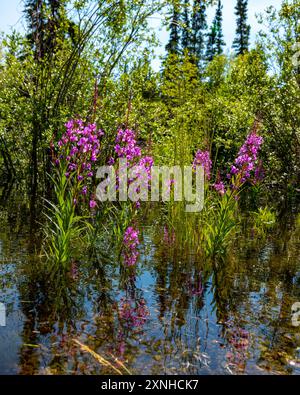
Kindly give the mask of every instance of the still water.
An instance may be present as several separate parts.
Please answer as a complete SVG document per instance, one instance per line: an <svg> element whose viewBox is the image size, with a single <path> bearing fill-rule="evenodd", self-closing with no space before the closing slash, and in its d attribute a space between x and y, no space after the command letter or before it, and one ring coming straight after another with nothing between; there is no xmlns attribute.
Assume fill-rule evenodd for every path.
<svg viewBox="0 0 300 395"><path fill-rule="evenodd" d="M32 245L32 235L26 225L26 217L2 211L0 218L0 302L6 305L6 327L0 326L0 374L111 374L116 372L109 366L105 366L90 352L79 345L87 346L119 369L122 373L148 374L300 374L300 327L292 324L294 303L300 302L300 222L296 212L282 217L272 231L262 236L248 229L243 237L237 238L225 260L217 262L207 262L193 254L180 251L175 238L166 238L164 229L145 227L138 266L136 272L126 272L113 254L96 254L74 262L68 276L49 279L39 273L44 259L37 258Z"/></svg>

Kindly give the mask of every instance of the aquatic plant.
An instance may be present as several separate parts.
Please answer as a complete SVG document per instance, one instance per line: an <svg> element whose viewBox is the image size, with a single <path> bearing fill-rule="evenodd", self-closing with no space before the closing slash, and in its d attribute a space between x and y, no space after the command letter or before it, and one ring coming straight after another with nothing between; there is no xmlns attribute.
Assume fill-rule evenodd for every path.
<svg viewBox="0 0 300 395"><path fill-rule="evenodd" d="M69 187L72 191L75 205L79 203L78 199L81 200L85 200L91 193L89 190L89 186L94 175L95 171L94 167L100 153L100 143L101 139L104 134L102 130L97 130L96 124L89 124L85 125L82 120L78 119L79 120L70 120L65 125L66 131L62 137L58 142L57 146L58 148L55 154L55 164L58 170L58 177L61 177L62 172L70 180ZM94 208L96 204L95 200L92 197L89 203L90 208Z"/></svg>
<svg viewBox="0 0 300 395"><path fill-rule="evenodd" d="M46 229L46 246L45 250L48 257L58 264L65 268L70 261L72 250L72 242L79 239L87 230L91 229L91 225L89 221L89 214L85 215L77 214L81 211L85 212L89 209L95 209L97 204L91 190L95 164L100 153L100 140L103 135L102 131L97 129L95 124L89 124L85 126L82 120L70 120L65 125L66 131L58 142L56 151L53 152L55 168L53 176L50 177L53 183L55 202L47 201L46 213L49 223ZM55 149L52 144L53 151Z"/></svg>
<svg viewBox="0 0 300 395"><path fill-rule="evenodd" d="M216 204L214 203L208 209L206 213L207 216L205 222L205 226L203 231L205 240L206 241L205 248L206 255L214 257L215 256L224 254L230 235L236 226L235 213L237 205L236 197L239 196L228 188L227 192L218 199Z"/></svg>
<svg viewBox="0 0 300 395"><path fill-rule="evenodd" d="M46 255L50 261L62 268L67 269L71 260L72 250L72 241L78 240L83 233L91 226L87 221L87 217L76 215L73 195L69 189L69 185L68 180L65 175L61 174L61 177L56 180L52 178L56 203L46 201L46 210L45 214L49 221L45 229L45 239L44 248Z"/></svg>
<svg viewBox="0 0 300 395"><path fill-rule="evenodd" d="M207 255L211 256L215 256L219 254L224 254L227 245L230 240L230 236L237 223L236 218L237 204L243 185L247 182L251 182L255 184L260 181L263 173L262 168L262 162L258 160L258 154L264 139L252 131L247 137L244 143L240 149L237 157L234 162L227 177L230 181L230 188L226 189L225 184L221 179L219 173L218 174L216 183L213 184L213 188L218 192L219 198L216 205L213 200L212 206L207 211L208 215L205 222L206 226L204 230L204 234L206 242L205 249Z"/></svg>
<svg viewBox="0 0 300 395"><path fill-rule="evenodd" d="M134 190L138 195L141 187L149 188L149 182L151 179L151 170L154 163L152 156L143 154L141 147L138 145L135 131L128 129L119 129L115 138L114 155L108 161L108 165L114 165L118 159L126 159L126 164L119 166L116 170L116 190L119 191L120 185L119 173L123 170L129 171L134 169L134 176L127 178L127 189L134 181L138 180L140 185ZM129 199L126 201L121 201L114 205L109 209L109 213L111 220L111 227L117 241L122 245L124 262L126 266L132 266L137 262L138 254L136 247L138 244L138 235L139 231L134 229L130 226L141 206L141 200L133 202ZM143 174L147 175L146 180ZM126 166L125 170L121 166ZM136 245L133 247L133 242Z"/></svg>
<svg viewBox="0 0 300 395"><path fill-rule="evenodd" d="M263 208L260 207L257 212L253 212L254 220L254 227L255 231L262 235L264 234L266 230L270 229L275 226L276 220L276 214L267 206Z"/></svg>

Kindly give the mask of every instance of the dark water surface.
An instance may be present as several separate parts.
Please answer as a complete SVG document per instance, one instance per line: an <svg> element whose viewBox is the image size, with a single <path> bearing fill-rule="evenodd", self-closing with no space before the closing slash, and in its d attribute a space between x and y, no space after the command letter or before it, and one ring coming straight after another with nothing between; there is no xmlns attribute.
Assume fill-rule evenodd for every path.
<svg viewBox="0 0 300 395"><path fill-rule="evenodd" d="M179 253L174 241L164 239L164 233L146 226L137 272L131 274L123 270L117 259L97 257L74 262L69 276L50 280L39 275L39 265L43 265L43 259L37 259L30 245L31 236L25 224L26 218L9 217L3 210L0 217L0 300L7 308L6 327L0 327L0 374L106 374L115 373L112 369L99 363L90 352L83 351L76 340L85 345L115 365L121 367L113 359L117 357L133 374L300 374L300 327L292 325L292 306L300 300L300 216L289 215L281 219L279 225L262 238L250 232L236 240L224 262L207 263L193 255Z"/></svg>

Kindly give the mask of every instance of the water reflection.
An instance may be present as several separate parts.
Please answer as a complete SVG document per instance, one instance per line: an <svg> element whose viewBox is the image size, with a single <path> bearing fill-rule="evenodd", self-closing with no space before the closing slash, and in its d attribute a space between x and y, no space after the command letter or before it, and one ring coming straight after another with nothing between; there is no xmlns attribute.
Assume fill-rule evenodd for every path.
<svg viewBox="0 0 300 395"><path fill-rule="evenodd" d="M271 233L262 237L250 232L235 243L234 249L225 260L218 262L207 262L199 255L180 250L175 235L162 228L155 235L151 228L145 230L143 248L140 252L140 263L136 270L124 268L118 258L112 254L109 259L96 258L74 261L69 275L46 276L42 266L42 260L33 254L25 225L19 221L18 216L6 218L3 214L0 235L0 279L1 297L8 307L7 328L0 328L0 373L39 374L112 374L111 367L101 365L92 355L82 350L74 340L78 340L114 364L116 359L134 373L238 374L261 373L299 374L300 328L292 326L291 315L293 303L300 301L300 261L299 257L300 227L291 218Z"/></svg>

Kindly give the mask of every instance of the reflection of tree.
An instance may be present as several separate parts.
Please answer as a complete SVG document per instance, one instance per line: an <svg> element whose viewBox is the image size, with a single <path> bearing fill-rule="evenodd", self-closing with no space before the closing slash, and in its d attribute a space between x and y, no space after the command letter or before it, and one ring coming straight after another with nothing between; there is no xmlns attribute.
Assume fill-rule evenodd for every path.
<svg viewBox="0 0 300 395"><path fill-rule="evenodd" d="M227 354L228 364L239 371L244 371L248 360L252 340L255 349L251 351L255 354L257 348L261 350L257 363L260 368L288 373L292 370L288 363L296 358L296 350L299 346L300 340L297 336L297 328L293 328L291 324L291 311L293 303L300 300L299 287L295 281L299 264L299 255L296 246L299 239L297 232L287 232L281 230L280 236L275 233L275 242L269 238L257 242L254 249L254 243L244 243L241 247L242 254L238 256L232 255L225 262L215 266L213 275L214 297L217 319L223 325L222 336L226 340L229 350Z"/></svg>
<svg viewBox="0 0 300 395"><path fill-rule="evenodd" d="M119 269L113 265L96 262L89 271L88 286L86 290L86 294L93 311L93 317L89 325L88 332L83 334L81 341L97 353L109 360L114 360L116 357L124 362L129 368L134 363L139 354L140 347L139 340L143 335L143 328L148 318L149 313L142 290L137 288L134 270L125 268L121 264ZM82 355L85 365L89 372L97 374L112 373L109 369L103 367L96 363L85 355ZM116 292L116 287L121 293Z"/></svg>
<svg viewBox="0 0 300 395"><path fill-rule="evenodd" d="M204 299L206 287L210 269L203 270L203 262L199 263L197 255L192 255L181 249L172 233L168 238L166 235L166 230L164 228L164 236L162 241L158 241L155 257L155 279L156 277L155 290L156 300L158 307L158 316L162 328L161 339L153 339L152 344L149 348L149 352L157 354L154 356L159 358L153 369L154 375L160 372L167 371L166 366L176 365L175 360L177 358L178 370L184 372L182 365L187 366L187 372L196 373L198 368L201 364L200 357L201 349L205 348L205 339L198 340L200 331L205 325L202 312L204 305ZM208 337L208 331L204 336Z"/></svg>
<svg viewBox="0 0 300 395"><path fill-rule="evenodd" d="M76 332L76 323L82 315L83 303L82 297L77 290L77 284L65 273L61 273L57 272L56 276L50 280L41 269L37 266L37 262L31 261L23 265L24 274L18 286L21 301L25 301L21 305L21 310L25 317L23 329L21 335L23 343L20 349L20 374L37 374L43 367L48 366L53 369L56 373L65 373L67 355L68 339L72 338L72 333ZM51 338L50 348L48 342Z"/></svg>
<svg viewBox="0 0 300 395"><path fill-rule="evenodd" d="M72 273L50 279L44 274L39 263L33 260L17 265L18 287L21 309L25 318L21 334L22 340L19 356L21 374L52 373L112 373L110 369L100 365L87 353L82 352L72 339L78 340L109 360L116 356L133 372L150 371L154 373L208 373L206 353L212 360L214 369L219 370L222 362L235 373L259 371L255 364L264 372L291 373L294 369L291 363L297 359L296 349L300 346L299 328L291 326L291 310L293 303L300 301L299 277L299 230L292 230L289 223L284 231L273 230L273 234L260 238L241 238L222 262L206 262L196 255L180 248L173 239L171 245L165 245L171 240L160 240L156 242L155 256L152 262L134 270L120 266L116 259L106 261L89 259L85 262L72 264ZM20 261L19 257L26 249L26 242L12 244L8 234L3 234L3 256L10 256L10 261ZM145 291L138 286L139 269L150 271L155 284ZM14 278L8 272L2 285L6 288L14 286Z"/></svg>

